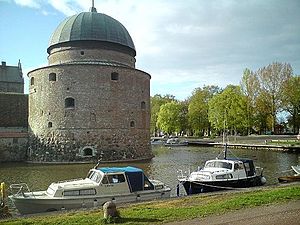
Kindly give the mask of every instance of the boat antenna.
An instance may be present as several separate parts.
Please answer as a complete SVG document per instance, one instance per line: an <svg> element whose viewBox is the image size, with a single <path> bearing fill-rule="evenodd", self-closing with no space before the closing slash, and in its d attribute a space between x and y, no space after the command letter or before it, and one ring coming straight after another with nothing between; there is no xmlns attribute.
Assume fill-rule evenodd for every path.
<svg viewBox="0 0 300 225"><path fill-rule="evenodd" d="M225 143L224 146L224 151L223 149L224 155L224 159L227 159L227 143Z"/></svg>
<svg viewBox="0 0 300 225"><path fill-rule="evenodd" d="M97 169L100 163L100 159L98 159L97 163L94 168L95 169Z"/></svg>

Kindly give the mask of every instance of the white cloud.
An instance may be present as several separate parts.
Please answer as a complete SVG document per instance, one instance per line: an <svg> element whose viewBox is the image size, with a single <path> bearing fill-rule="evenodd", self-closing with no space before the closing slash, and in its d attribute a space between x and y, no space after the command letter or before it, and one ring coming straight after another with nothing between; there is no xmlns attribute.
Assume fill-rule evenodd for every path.
<svg viewBox="0 0 300 225"><path fill-rule="evenodd" d="M194 88L205 85L218 85L223 87L229 84L238 84L243 72L246 67L255 70L275 61L291 63L297 75L300 71L300 61L299 57L300 45L300 15L298 11L300 4L299 0L264 0L243 1L213 0L163 0L95 0L95 6L98 12L106 14L120 21L128 30L134 42L137 51L136 64L137 68L148 72L152 77L151 84L152 94L169 91L173 96L180 92L182 97L186 93L191 93ZM50 11L49 6L53 7L56 11L68 16L84 11L88 11L91 6L91 1L75 0L28 0L16 1L20 5L38 8L44 15L48 15Z"/></svg>
<svg viewBox="0 0 300 225"><path fill-rule="evenodd" d="M39 1L35 0L14 0L16 4L24 7L27 7L39 9L41 7L39 3Z"/></svg>

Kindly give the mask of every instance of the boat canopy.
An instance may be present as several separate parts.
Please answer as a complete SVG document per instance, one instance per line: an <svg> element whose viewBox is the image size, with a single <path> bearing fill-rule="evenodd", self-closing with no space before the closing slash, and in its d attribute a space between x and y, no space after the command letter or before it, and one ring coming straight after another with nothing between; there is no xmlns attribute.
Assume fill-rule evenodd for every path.
<svg viewBox="0 0 300 225"><path fill-rule="evenodd" d="M242 161L245 167L245 169L247 177L250 176L254 176L255 174L255 168L254 163L252 159L238 158L234 158L232 159L226 159L229 160L238 161Z"/></svg>
<svg viewBox="0 0 300 225"><path fill-rule="evenodd" d="M142 172L144 171L140 169L135 167L128 166L126 167L102 167L97 169L101 171L104 173L115 173L120 172L131 173Z"/></svg>
<svg viewBox="0 0 300 225"><path fill-rule="evenodd" d="M148 190L149 189L153 189L154 188L152 183L149 180L144 174L143 170L135 167L127 166L129 167L105 167L99 168L99 170L105 173L125 173L126 178L127 177L129 188L130 186L130 191L133 192L145 190L146 186Z"/></svg>

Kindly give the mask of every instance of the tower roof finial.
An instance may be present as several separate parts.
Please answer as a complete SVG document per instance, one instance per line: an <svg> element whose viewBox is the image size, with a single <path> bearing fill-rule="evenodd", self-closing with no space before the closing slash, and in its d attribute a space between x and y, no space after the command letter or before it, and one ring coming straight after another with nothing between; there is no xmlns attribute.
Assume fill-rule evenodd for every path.
<svg viewBox="0 0 300 225"><path fill-rule="evenodd" d="M94 6L94 0L92 0L92 7L90 8L90 12L97 12L96 8Z"/></svg>

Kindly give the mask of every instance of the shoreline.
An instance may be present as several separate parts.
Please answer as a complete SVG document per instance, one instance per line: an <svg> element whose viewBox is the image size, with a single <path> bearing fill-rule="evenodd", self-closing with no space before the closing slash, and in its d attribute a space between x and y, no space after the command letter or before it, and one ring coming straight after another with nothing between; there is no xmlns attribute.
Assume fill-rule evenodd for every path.
<svg viewBox="0 0 300 225"><path fill-rule="evenodd" d="M151 222L156 222L160 224L197 224L201 220L214 220L214 217L223 216L233 213L237 218L246 210L255 210L259 212L259 208L275 205L284 205L293 201L300 202L300 182L296 183L280 184L267 186L248 188L244 190L222 191L188 196L174 197L167 199L141 202L125 203L118 205L118 209L121 213L121 220L120 224L154 224ZM100 224L104 224L101 219L103 214L101 206L100 208L81 209L27 215L15 215L9 219L0 220L0 224L23 224L28 222L31 224L40 224L44 221L50 222L55 220L65 224L73 224L69 221L71 217L76 220L84 220L80 223L87 224L83 221L89 221L93 217L99 219ZM165 212L170 212L166 217ZM185 211L185 215L180 213Z"/></svg>

